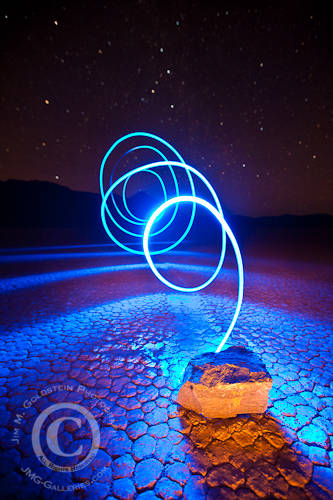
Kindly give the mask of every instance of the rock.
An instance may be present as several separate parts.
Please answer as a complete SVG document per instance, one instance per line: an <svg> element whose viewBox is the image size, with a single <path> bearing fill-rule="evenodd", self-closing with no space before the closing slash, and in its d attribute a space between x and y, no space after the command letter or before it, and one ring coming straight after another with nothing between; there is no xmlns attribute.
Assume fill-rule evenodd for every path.
<svg viewBox="0 0 333 500"><path fill-rule="evenodd" d="M261 413L266 412L269 392L272 386L272 380L264 364L256 354L241 346L233 346L219 353L204 353L192 359L189 363L184 374L184 382L178 393L177 403L185 408L196 412L208 418L228 418L247 413Z"/></svg>

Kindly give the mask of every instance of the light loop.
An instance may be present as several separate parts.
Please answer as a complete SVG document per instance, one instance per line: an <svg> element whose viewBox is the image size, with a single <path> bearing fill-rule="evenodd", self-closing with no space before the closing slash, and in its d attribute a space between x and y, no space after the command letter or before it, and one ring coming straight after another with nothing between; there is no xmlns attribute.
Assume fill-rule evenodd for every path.
<svg viewBox="0 0 333 500"><path fill-rule="evenodd" d="M226 235L228 235L235 253L238 267L238 295L235 313L221 343L218 347L216 352L220 351L225 344L235 324L239 314L243 297L244 277L242 259L237 242L229 226L225 220L219 200L213 188L207 179L197 170L186 163L176 149L167 142L156 135L144 132L136 132L124 136L115 142L107 152L103 159L100 170L100 188L102 197L101 216L103 226L110 239L120 247L125 250L135 254L144 255L152 271L159 280L170 288L183 292L192 292L199 291L208 286L217 276L223 264L226 247ZM165 253L177 247L187 236L193 224L197 204L208 209L217 219L221 225L221 252L217 266L212 276L201 285L194 287L182 287L174 284L167 280L160 274L152 260L152 256ZM162 203L151 216L145 219L134 214L128 205L126 198L126 188L131 177L142 172L146 172L156 177L161 187L163 195ZM175 221L179 208L182 203L190 203L192 207L190 219L187 223L186 228L177 240L159 249L149 248L152 237L162 234ZM110 186L104 191L104 173L107 161L116 148L126 140L141 137L159 142L178 159L172 161L156 147L144 144L128 149L114 165L110 177ZM121 161L131 153L139 150L147 150L159 155L162 160L142 165L127 172L114 181L114 173ZM152 227L162 213L171 206L175 206L172 215L165 225L153 232ZM121 242L118 235L119 231L133 238L141 238L143 242L143 250L131 247L131 243ZM163 178L155 169L161 169L170 173L176 196L169 197L168 190ZM213 201L214 205L197 195L194 181L198 182L207 189ZM179 185L176 172L185 172L191 191L191 195L182 193L185 189ZM122 184L122 197L123 211L118 204L115 197L115 190ZM134 229L124 228L124 224L133 225ZM115 218L116 214L122 219L122 224ZM138 232L139 228L143 229L142 233Z"/></svg>
<svg viewBox="0 0 333 500"><path fill-rule="evenodd" d="M216 271L214 273L207 281L200 285L195 287L182 287L174 284L163 277L159 272L153 262L149 250L149 235L152 227L157 218L169 207L177 203L189 202L201 205L208 209L218 220L223 228L226 232L230 240L234 250L237 262L239 279L238 290L238 296L235 313L227 331L222 341L215 352L220 352L220 351L226 342L235 324L239 314L243 297L244 279L243 266L240 251L236 240L229 226L220 212L212 205L203 199L191 196L179 196L165 202L153 213L148 222L145 229L143 239L143 248L148 263L151 269L157 278L166 285L178 291L185 292L193 292L201 290L210 284L215 278L217 274Z"/></svg>

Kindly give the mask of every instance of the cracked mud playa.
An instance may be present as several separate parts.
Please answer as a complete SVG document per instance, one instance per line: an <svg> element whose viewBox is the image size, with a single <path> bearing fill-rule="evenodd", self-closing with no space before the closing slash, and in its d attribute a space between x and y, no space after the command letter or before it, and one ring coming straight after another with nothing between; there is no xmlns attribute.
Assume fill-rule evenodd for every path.
<svg viewBox="0 0 333 500"><path fill-rule="evenodd" d="M206 421L203 417L182 409L175 402L184 370L191 357L216 348L235 308L237 270L227 267L213 285L195 294L173 293L156 280L140 259L115 253L111 256L96 248L46 251L39 250L0 255L3 278L0 283L2 331L0 341L0 361L1 491L5 498L178 499L253 499L257 498L306 499L332 499L333 372L331 359L332 331L332 268L321 264L252 259L246 262L245 296L239 319L229 341L232 345L244 345L260 355L273 379L267 414ZM36 459L30 436L35 421L45 408L63 402L79 404L91 412L100 427L100 443L95 458L87 467L68 473L53 471ZM81 454L72 456L71 464L78 462L87 454L91 439L89 425L76 425L68 420L59 427L59 442L67 452L81 449ZM74 492L58 492L38 484L28 477L27 470L54 484L72 487L86 481L89 485ZM205 275L206 260L198 269Z"/></svg>

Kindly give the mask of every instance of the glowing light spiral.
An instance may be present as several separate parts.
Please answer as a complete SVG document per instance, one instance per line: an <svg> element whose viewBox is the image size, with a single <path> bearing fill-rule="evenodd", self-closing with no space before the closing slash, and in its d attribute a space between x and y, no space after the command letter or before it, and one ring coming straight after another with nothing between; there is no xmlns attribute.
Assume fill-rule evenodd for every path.
<svg viewBox="0 0 333 500"><path fill-rule="evenodd" d="M145 255L150 268L158 279L169 287L182 292L191 292L198 291L206 287L215 279L223 264L226 246L226 235L228 235L235 252L239 276L237 305L233 318L225 335L216 352L220 351L231 333L239 314L243 296L244 281L242 259L237 242L229 226L225 220L219 200L213 188L207 179L197 170L186 163L176 149L167 142L154 134L142 132L136 132L124 136L116 141L107 152L103 159L100 170L100 188L102 197L101 212L102 223L107 234L116 244L125 250L135 254ZM152 256L165 253L176 247L185 239L191 228L195 217L196 205L201 205L210 211L221 224L221 236L222 240L221 251L218 264L215 271L209 279L197 287L181 287L165 279L159 272L153 262ZM157 178L163 193L163 202L148 219L144 219L134 214L128 206L126 198L126 190L129 179L141 172L146 172ZM190 219L184 231L176 241L161 248L152 250L149 249L149 239L163 233L173 222L177 215L179 206L184 203L191 203L192 207ZM169 150L170 154L176 155L176 161L169 159L156 147L149 145L141 145L128 149L114 164L110 177L110 186L104 191L104 182L106 162L119 146L125 141L134 138L146 138L158 142ZM161 161L146 164L133 169L124 174L114 181L114 172L124 158L131 153L140 150L148 150L160 155ZM164 211L174 205L172 216L166 224L154 232L151 231L153 225L161 216ZM170 171L172 182L176 197L168 198L168 190L161 175L156 170ZM143 245L143 250L131 247L129 243L122 242L116 234L117 231L133 238L139 238ZM194 180L203 184L210 194L214 205L196 195ZM182 187L178 184L177 172L185 172L191 191L191 195L182 194ZM114 194L116 188L122 185L122 209L117 203ZM125 225L134 226L130 229Z"/></svg>

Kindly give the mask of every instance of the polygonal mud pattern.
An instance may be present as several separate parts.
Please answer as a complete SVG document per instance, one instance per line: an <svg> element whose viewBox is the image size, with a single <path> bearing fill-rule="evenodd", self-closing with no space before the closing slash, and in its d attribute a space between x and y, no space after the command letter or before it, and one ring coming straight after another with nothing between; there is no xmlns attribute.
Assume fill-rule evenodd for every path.
<svg viewBox="0 0 333 500"><path fill-rule="evenodd" d="M308 269L305 279L294 273L251 272L247 278L247 291L240 317L232 336L232 343L247 346L261 356L273 378L273 386L266 415L241 416L233 419L210 421L178 407L175 402L183 371L189 359L197 353L215 349L232 316L235 307L233 281L237 274L227 269L227 281L219 280L212 287L191 295L173 293L167 290L146 270L134 270L77 277L63 281L40 279L35 288L16 289L11 280L12 291L4 296L1 317L7 321L0 340L0 365L1 485L8 498L58 498L60 494L36 484L21 471L27 468L55 484L74 485L98 477L89 487L78 490L78 498L122 499L179 498L196 499L283 498L287 499L330 498L332 489L332 367L329 353L332 344L327 297L329 290L324 280L319 284L316 269ZM70 473L54 472L42 465L34 455L31 443L31 427L43 409L59 402L70 402L81 405L92 413L99 424L101 440L97 456L87 468ZM75 451L82 445L81 455L73 457L73 464L80 461L89 448L91 435L88 425L79 428L67 420L60 434L65 449ZM46 387L52 388L49 394L37 399L30 408L23 408L24 402ZM61 493L61 498L73 498L73 493ZM16 428L20 430L16 442L12 440ZM16 285L23 286L24 275Z"/></svg>

